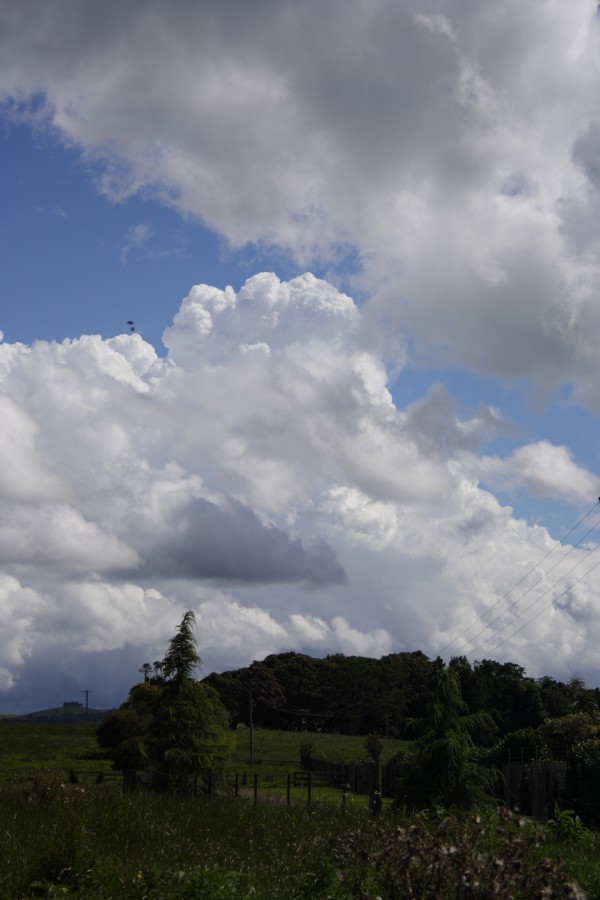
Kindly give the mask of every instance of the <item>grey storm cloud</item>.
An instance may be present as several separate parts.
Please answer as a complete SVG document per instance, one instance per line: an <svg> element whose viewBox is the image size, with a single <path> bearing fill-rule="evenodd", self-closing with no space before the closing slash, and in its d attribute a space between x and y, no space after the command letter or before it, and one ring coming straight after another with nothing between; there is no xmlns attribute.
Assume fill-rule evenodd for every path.
<svg viewBox="0 0 600 900"><path fill-rule="evenodd" d="M593 122L584 133L577 140L574 145L573 152L573 156L576 163L580 165L591 183L598 190L600 190L600 124L597 122Z"/></svg>
<svg viewBox="0 0 600 900"><path fill-rule="evenodd" d="M306 546L300 538L291 538L280 528L272 524L264 524L251 509L230 497L220 505L203 498L191 498L184 509L178 511L176 523L166 524L157 543L138 547L138 551L144 562L130 573L138 579L205 579L223 582L258 584L286 583L317 587L348 582L346 573L336 559L333 549L322 539Z"/></svg>

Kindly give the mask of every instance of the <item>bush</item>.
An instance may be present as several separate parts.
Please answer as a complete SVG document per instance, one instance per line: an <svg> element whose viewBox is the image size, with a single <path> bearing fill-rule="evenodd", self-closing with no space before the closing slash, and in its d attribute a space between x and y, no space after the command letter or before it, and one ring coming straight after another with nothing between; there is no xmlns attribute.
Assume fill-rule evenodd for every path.
<svg viewBox="0 0 600 900"><path fill-rule="evenodd" d="M586 824L597 827L600 823L600 739L595 738L578 742L572 747L569 763L569 785L572 795L569 801Z"/></svg>
<svg viewBox="0 0 600 900"><path fill-rule="evenodd" d="M149 792L130 793L91 786L62 784L44 777L20 780L16 795L13 784L0 787L3 826L0 830L0 898L52 897L174 900L180 898L276 900L319 898L338 900L377 898L384 900L468 900L555 898L575 900L583 896L565 873L565 864L584 883L591 897L600 897L600 848L597 838L584 830L581 840L575 817L566 810L557 828L535 826L525 819L493 810L484 815L439 813L404 817L385 813L371 820L364 805L360 808L319 805L286 808L274 803L253 804L239 799L187 797ZM32 799L23 803L23 785ZM548 854L556 854L557 863L547 861Z"/></svg>
<svg viewBox="0 0 600 900"><path fill-rule="evenodd" d="M149 716L129 707L120 709L107 715L98 727L96 733L99 746L114 752L121 744L136 738L143 738L147 731Z"/></svg>
<svg viewBox="0 0 600 900"><path fill-rule="evenodd" d="M327 755L318 750L312 743L302 743L300 747L300 764L303 769L314 770L320 762L326 762L328 759Z"/></svg>
<svg viewBox="0 0 600 900"><path fill-rule="evenodd" d="M47 806L63 799L65 794L65 786L58 772L45 768L37 771L33 776L14 776L5 784L3 792L7 800L23 804L41 806Z"/></svg>
<svg viewBox="0 0 600 900"><path fill-rule="evenodd" d="M532 849L541 845L544 831L502 809L498 814L485 821L478 815L418 814L399 827L391 827L389 822L370 821L368 828L356 832L348 848L348 853L363 861L343 876L343 883L355 897L379 896L383 898L418 898L422 900L449 900L456 897L487 898L508 898L559 897L563 900L584 900L585 894L565 873L562 864L538 857Z"/></svg>

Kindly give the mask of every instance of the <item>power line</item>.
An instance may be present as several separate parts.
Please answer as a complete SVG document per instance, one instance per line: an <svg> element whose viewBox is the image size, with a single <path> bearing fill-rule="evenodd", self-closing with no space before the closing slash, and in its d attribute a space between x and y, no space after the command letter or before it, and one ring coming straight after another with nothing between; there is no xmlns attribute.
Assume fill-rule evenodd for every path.
<svg viewBox="0 0 600 900"><path fill-rule="evenodd" d="M583 575L575 580L572 584L566 587L562 593L552 600L537 613L519 627L513 634L506 637L490 651L494 653L509 640L515 637L517 634L534 621L543 613L550 608L576 585L593 572L600 564L600 559ZM518 616L512 622L507 624L512 624L522 615L558 584L558 582L539 597ZM489 642L488 640L471 652L474 653L483 648ZM586 555L588 556L595 552L599 549L600 544ZM504 628L498 632L496 636L504 630ZM573 567L568 574L576 567Z"/></svg>
<svg viewBox="0 0 600 900"><path fill-rule="evenodd" d="M505 610L490 622L486 623L484 618L495 609L545 561L592 513L600 504L600 499L570 528L568 532L507 591L487 610L480 616L472 622L459 634L444 645L438 652L440 656L450 647L457 642L472 628L481 622L483 626L476 634L469 639L467 643L471 643L487 629L493 626L505 613L510 611L515 606L561 562L597 527L598 521L564 554L560 558L555 564L521 595L508 606L507 610Z"/></svg>
<svg viewBox="0 0 600 900"><path fill-rule="evenodd" d="M503 627L498 630L495 636L497 636L508 627L513 624L523 615L527 612L550 592L553 590L585 560L599 549L600 545L598 545L586 553L584 557L573 566L568 571L536 598L516 616L511 621L506 623ZM492 640L491 636L472 652L476 652ZM569 588L568 588L559 596L563 596ZM576 584L582 579L580 578L575 581Z"/></svg>
<svg viewBox="0 0 600 900"><path fill-rule="evenodd" d="M572 546L554 565L526 590L503 611L490 622L486 624L474 635L469 639L469 643L473 642L483 633L501 619L508 613L529 593L539 584L561 563L568 557L597 526L598 522L594 524L578 542ZM571 569L557 580L552 587L554 587L576 568L580 565L583 560L579 560ZM531 604L522 612L526 612L530 608ZM583 558L584 560L589 554L590 550ZM519 613L515 618L519 618L522 613ZM540 596L545 596L546 591ZM537 602L538 597L533 603ZM500 631L504 630L505 625Z"/></svg>

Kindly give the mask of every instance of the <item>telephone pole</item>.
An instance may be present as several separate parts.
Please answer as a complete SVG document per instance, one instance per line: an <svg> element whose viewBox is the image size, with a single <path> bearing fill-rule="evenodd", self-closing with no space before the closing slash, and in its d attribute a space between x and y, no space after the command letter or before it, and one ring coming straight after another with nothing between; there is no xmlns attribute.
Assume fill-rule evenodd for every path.
<svg viewBox="0 0 600 900"><path fill-rule="evenodd" d="M252 687L249 687L249 726L250 748L250 764L253 765L254 763L254 754L253 731L253 700Z"/></svg>
<svg viewBox="0 0 600 900"><path fill-rule="evenodd" d="M87 722L88 720L89 694L93 692L94 691L88 690L83 690L82 693L86 694L85 709L85 717L84 721Z"/></svg>

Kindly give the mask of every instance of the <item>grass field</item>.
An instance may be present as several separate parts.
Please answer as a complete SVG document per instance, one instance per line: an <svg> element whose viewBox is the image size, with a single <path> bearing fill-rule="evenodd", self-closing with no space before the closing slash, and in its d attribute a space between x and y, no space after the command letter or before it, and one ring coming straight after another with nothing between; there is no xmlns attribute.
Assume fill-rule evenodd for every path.
<svg viewBox="0 0 600 900"><path fill-rule="evenodd" d="M32 724L0 722L0 779L4 780L14 774L29 774L41 768L49 768L58 770L66 776L71 769L101 771L107 773L111 772L110 762L98 747L95 734L96 725L90 724Z"/></svg>
<svg viewBox="0 0 600 900"><path fill-rule="evenodd" d="M254 759L257 764L264 763L282 762L287 766L298 766L300 762L300 749L302 744L311 744L322 754L333 761L347 763L359 762L368 757L365 748L365 737L319 733L254 729L253 743L254 747ZM246 763L250 759L250 734L248 728L236 730L237 745L235 753L236 763ZM400 750L405 749L409 742L392 739L382 739L384 744L383 761L386 761Z"/></svg>
<svg viewBox="0 0 600 900"><path fill-rule="evenodd" d="M308 741L331 757L352 762L364 758L364 738L256 730L254 737L255 767L248 766L248 731L238 733L237 755L229 775L238 770L239 797L235 798L232 790L211 799L139 792L126 795L116 783L63 784L71 769L111 772L109 760L99 757L93 725L30 725L1 723L0 728L0 898L56 897L115 898L139 897L151 900L263 898L400 898L439 899L485 895L466 891L464 878L489 887L488 896L519 898L550 896L579 900L583 895L570 886L575 879L586 889L588 900L600 900L600 839L566 816L559 830L494 811L468 816L444 813L405 817L385 809L379 817L370 816L365 797L349 796L345 805L340 790L313 787L311 807L306 802L306 786L292 789L290 808L286 804L286 772L299 769L299 744ZM384 759L399 750L399 742L385 742ZM261 801L252 803L255 774Z"/></svg>
<svg viewBox="0 0 600 900"><path fill-rule="evenodd" d="M42 767L56 768L67 772L72 769L111 772L110 763L96 743L96 724L39 724L0 722L0 779L15 773L30 773ZM364 737L254 729L254 766L250 766L250 741L248 728L236 731L236 741L231 767L232 771L282 772L300 768L300 748L303 743L310 743L332 760L349 763L363 760L366 756ZM384 739L384 762L405 746L406 742Z"/></svg>
<svg viewBox="0 0 600 900"><path fill-rule="evenodd" d="M146 793L125 794L113 785L63 786L42 773L24 787L14 783L0 787L0 898L146 898L150 900L207 900L247 898L254 900L377 898L384 900L448 900L460 897L494 897L527 900L542 896L581 900L570 883L575 876L586 887L588 900L600 899L600 845L595 835L560 839L538 826L495 811L477 816L435 815L405 818L387 813L372 819L365 809L343 811L332 806L294 807L251 803L226 798L210 799Z"/></svg>
<svg viewBox="0 0 600 900"><path fill-rule="evenodd" d="M289 797L292 804L312 802L317 803L341 804L343 798L340 788L317 783L311 785L310 798L307 784L294 786L293 781L288 795L287 774L300 769L300 748L302 743L310 743L332 760L351 763L365 759L364 737L306 733L255 729L253 738L255 763L250 765L249 729L241 729L236 732L237 739L233 757L226 771L225 787L232 794L237 779L240 796L254 799L256 775L257 799L285 803ZM116 775L105 753L98 748L95 736L96 726L91 724L37 724L0 722L0 781L15 775L29 775L43 769L53 770L65 782L74 771L80 783L93 783L100 772L108 779ZM383 760L388 759L403 746L403 742L385 740ZM345 799L346 806L366 808L366 798L349 793Z"/></svg>

